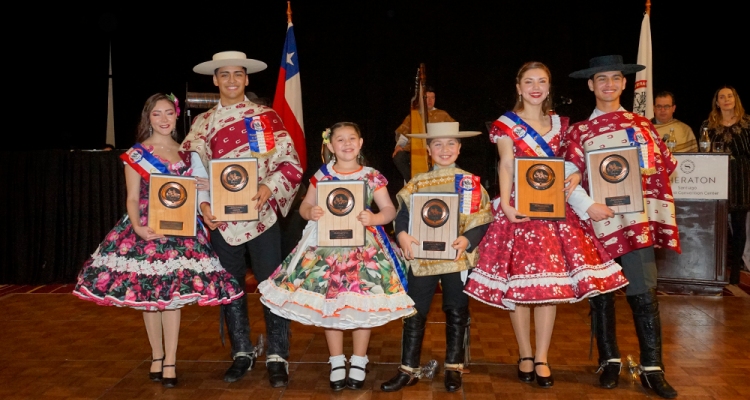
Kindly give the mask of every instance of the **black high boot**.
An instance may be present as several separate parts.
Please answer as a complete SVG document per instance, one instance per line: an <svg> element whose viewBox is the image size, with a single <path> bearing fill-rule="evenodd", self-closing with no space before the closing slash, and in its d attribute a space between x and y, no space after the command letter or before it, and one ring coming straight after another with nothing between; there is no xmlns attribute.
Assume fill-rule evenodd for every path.
<svg viewBox="0 0 750 400"><path fill-rule="evenodd" d="M616 329L615 298L613 293L605 293L589 299L591 310L591 328L596 339L598 354L599 368L596 372L601 372L599 379L599 385L604 388L611 389L617 387L619 382L619 377L622 365L621 358L616 339Z"/></svg>
<svg viewBox="0 0 750 400"><path fill-rule="evenodd" d="M466 352L466 346L468 342L468 330L470 323L469 306L457 309L449 309L445 310L446 318L446 353L444 369L444 383L447 392L454 392L461 388L462 384L462 374L470 372L464 369L464 365Z"/></svg>
<svg viewBox="0 0 750 400"><path fill-rule="evenodd" d="M233 365L225 372L224 379L227 382L234 382L240 379L245 373L253 368L256 358L250 338L250 329L247 305L247 296L245 295L240 298L227 305L221 305L221 307L226 323L232 349Z"/></svg>
<svg viewBox="0 0 750 400"><path fill-rule="evenodd" d="M662 359L662 345L660 317L655 289L650 289L647 293L626 297L633 312L633 316L640 347L640 358L642 370L640 377L643 386L652 390L662 398L677 398L677 391L666 381Z"/></svg>
<svg viewBox="0 0 750 400"><path fill-rule="evenodd" d="M272 387L280 387L287 386L288 382L288 363L286 359L289 355L290 329L289 330L290 320L272 313L265 305L263 308L266 325L266 330L268 338L268 346L266 364L269 376L269 381Z"/></svg>
<svg viewBox="0 0 750 400"><path fill-rule="evenodd" d="M412 316L404 319L402 334L402 346L401 365L396 375L381 385L381 390L387 392L392 392L400 390L406 386L413 386L419 381L420 375L420 360L422 343L425 331L426 317L418 313Z"/></svg>

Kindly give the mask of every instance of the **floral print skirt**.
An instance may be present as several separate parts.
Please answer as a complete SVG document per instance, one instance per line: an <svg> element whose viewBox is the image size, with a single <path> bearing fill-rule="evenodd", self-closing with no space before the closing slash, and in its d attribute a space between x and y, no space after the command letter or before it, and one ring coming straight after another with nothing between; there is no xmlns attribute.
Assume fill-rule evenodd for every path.
<svg viewBox="0 0 750 400"><path fill-rule="evenodd" d="M301 323L332 329L346 329L369 328L383 325L390 321L412 315L415 311L413 301L406 293L399 277L399 269L405 265L399 250L387 236L371 229L367 229L365 247L317 247L316 222L310 221L303 232L302 238L296 247L269 278L260 284L261 302L274 313Z"/></svg>
<svg viewBox="0 0 750 400"><path fill-rule="evenodd" d="M109 233L93 254L84 264L80 272L73 294L82 299L92 301L100 305L128 307L148 311L176 309L194 303L204 306L227 304L244 295L244 287L221 266L203 230L199 229L196 237L169 237L162 239L147 241L136 235L127 214Z"/></svg>
<svg viewBox="0 0 750 400"><path fill-rule="evenodd" d="M566 207L566 220L535 220L519 223L511 223L498 205L493 206L494 219L479 246L479 261L468 277L464 291L470 296L487 304L512 311L518 305L570 303L579 301L585 298L616 290L628 284L619 264L610 258L598 240L586 231L570 207Z"/></svg>

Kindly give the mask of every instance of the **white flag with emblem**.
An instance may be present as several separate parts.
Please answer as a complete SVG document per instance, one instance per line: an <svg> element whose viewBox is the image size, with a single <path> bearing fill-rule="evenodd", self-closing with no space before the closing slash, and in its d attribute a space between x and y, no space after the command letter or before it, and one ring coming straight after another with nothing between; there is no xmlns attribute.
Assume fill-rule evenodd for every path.
<svg viewBox="0 0 750 400"><path fill-rule="evenodd" d="M645 13L642 21L639 44L637 59L637 64L646 66L645 69L636 73L633 111L649 119L654 118L653 107L653 90L652 67L652 52L649 14Z"/></svg>

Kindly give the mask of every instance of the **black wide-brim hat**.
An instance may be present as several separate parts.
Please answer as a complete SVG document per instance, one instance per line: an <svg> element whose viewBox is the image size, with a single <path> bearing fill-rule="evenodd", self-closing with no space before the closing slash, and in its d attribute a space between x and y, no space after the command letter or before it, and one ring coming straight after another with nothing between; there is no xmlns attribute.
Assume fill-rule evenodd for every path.
<svg viewBox="0 0 750 400"><path fill-rule="evenodd" d="M635 73L646 68L646 66L638 64L624 64L623 59L621 55L605 55L607 56L602 56L591 58L589 62L589 68L573 72L569 76L572 78L590 78L597 73L609 71L621 71L625 75Z"/></svg>

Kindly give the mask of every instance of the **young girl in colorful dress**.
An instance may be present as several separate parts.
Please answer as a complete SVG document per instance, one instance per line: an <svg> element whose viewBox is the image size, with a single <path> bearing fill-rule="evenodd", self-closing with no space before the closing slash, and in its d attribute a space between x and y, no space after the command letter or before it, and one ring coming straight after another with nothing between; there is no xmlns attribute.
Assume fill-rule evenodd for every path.
<svg viewBox="0 0 750 400"><path fill-rule="evenodd" d="M551 82L549 69L540 62L528 62L521 67L516 78L517 101L513 111L506 113L493 123L489 137L497 146L500 157L499 173L500 195L493 203L494 220L479 247L479 260L469 277L464 291L470 296L487 304L511 311L510 317L519 347L518 376L522 382L530 383L535 380L542 388L553 387L554 381L547 359L556 313L556 304L576 302L589 297L613 291L628 284L620 267L605 251L592 230L582 228L579 217L571 207L566 207L565 220L533 220L514 209L515 195L513 190L515 157L558 157L561 142L568 127L568 118L551 113ZM532 351L530 337L531 307L534 307L534 321L536 338L535 355ZM584 190L570 180L566 180L566 191L571 189ZM566 167L566 172L579 173L572 165Z"/></svg>
<svg viewBox="0 0 750 400"><path fill-rule="evenodd" d="M339 122L323 133L324 159L326 163L314 175L299 210L301 216L309 221L303 232L300 242L271 276L259 285L261 300L273 313L304 324L323 327L330 354L329 362L331 366L330 385L333 390L362 388L365 380L365 368L368 362L367 353L371 329L414 313L413 302L404 289L404 261L398 248L381 227L395 219L396 211L386 187L387 179L375 169L364 166L361 151L363 141L358 125L351 122ZM317 203L317 182L331 180L363 180L366 188L365 200L366 208L356 218L366 228L365 245L361 247L317 247L317 222L326 212ZM353 348L348 376L345 367L346 359L343 353L343 330L352 330ZM378 213L373 213L369 207L373 201L377 204Z"/></svg>
<svg viewBox="0 0 750 400"><path fill-rule="evenodd" d="M148 98L143 108L135 145L121 156L125 164L125 178L127 187L126 214L108 234L80 271L73 294L82 299L95 302L100 305L127 307L142 310L148 338L152 348L152 361L149 377L152 381L161 381L164 387L174 387L177 383L175 365L181 315L180 308L188 304L197 303L204 306L227 304L243 295L243 286L223 269L203 230L198 228L196 237L180 237L157 234L148 225L148 207L149 179L151 171L177 175L192 175L195 168L204 168L198 157L190 158L194 153L179 151L180 144L176 141L176 121L179 114L178 101L175 96L158 93ZM198 179L198 189L207 188L207 179Z"/></svg>

